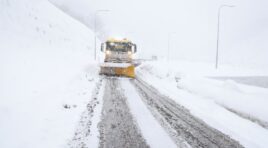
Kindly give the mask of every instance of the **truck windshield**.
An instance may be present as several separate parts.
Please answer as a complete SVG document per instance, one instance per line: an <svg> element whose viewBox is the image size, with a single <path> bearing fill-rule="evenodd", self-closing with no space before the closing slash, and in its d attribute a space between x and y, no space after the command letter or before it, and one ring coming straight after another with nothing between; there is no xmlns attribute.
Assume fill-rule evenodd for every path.
<svg viewBox="0 0 268 148"><path fill-rule="evenodd" d="M131 51L131 47L129 43L119 43L111 42L107 42L107 50L119 52L126 52Z"/></svg>

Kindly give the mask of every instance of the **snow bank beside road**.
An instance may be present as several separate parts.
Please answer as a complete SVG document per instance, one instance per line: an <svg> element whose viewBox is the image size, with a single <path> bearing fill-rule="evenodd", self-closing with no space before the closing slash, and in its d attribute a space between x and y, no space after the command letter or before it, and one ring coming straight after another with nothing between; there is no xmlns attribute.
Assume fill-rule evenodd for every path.
<svg viewBox="0 0 268 148"><path fill-rule="evenodd" d="M238 113L263 123L264 125L268 127L268 110L266 106L268 103L268 89L240 84L235 82L231 80L221 81L205 78L205 76L233 75L265 75L267 71L263 70L247 69L232 67L230 66L218 71L211 69L209 70L207 65L203 63L195 65L193 63L183 62L182 63L173 61L169 63L173 65L164 66L164 64L160 62L149 62L141 67L143 73L145 71L161 79L168 79L171 81L175 81L178 88L188 91L191 93L198 95L204 98L209 99L215 100L215 102L221 105Z"/></svg>
<svg viewBox="0 0 268 148"><path fill-rule="evenodd" d="M79 115L84 108L84 104L91 98L91 91L97 80L97 63L89 64L93 51L91 47L94 37L92 32L78 22L62 12L46 0L1 0L0 3L0 101L0 131L0 147L8 147L12 148L21 147L62 147L66 144L68 139L72 138L75 125L79 119Z"/></svg>
<svg viewBox="0 0 268 148"><path fill-rule="evenodd" d="M154 73L160 77L164 76L165 77L169 72L169 75L176 76L184 75L197 77L201 77L208 76L206 77L219 76L268 76L268 69L267 67L257 68L253 68L249 66L247 67L242 67L231 65L223 64L219 65L219 69L215 69L215 63L196 62L179 60L175 61L170 61L160 60L158 61L146 62L146 68L152 70L152 72L156 71L158 73Z"/></svg>
<svg viewBox="0 0 268 148"><path fill-rule="evenodd" d="M267 107L268 101L268 89L249 86L239 84L233 81L228 80L223 82L219 81L212 80L204 78L203 79L199 78L200 79L188 78L184 78L178 83L178 87L185 90L207 99L213 99L216 103L234 111L248 116L248 118L258 119L268 127L268 111Z"/></svg>
<svg viewBox="0 0 268 148"><path fill-rule="evenodd" d="M219 130L237 140L243 145L247 147L267 147L268 130L256 123L232 112L223 107L224 106L232 109L261 119L267 121L267 110L265 106L268 102L266 98L268 98L267 89L242 85L231 81L223 82L204 78L202 74L198 75L198 71L196 71L191 75L184 71L183 68L178 68L173 65L169 70L170 74L167 73L167 66L158 63L148 62L140 66L137 70L137 76L153 86L162 93L170 97L180 104L189 109L191 113L204 121L211 126Z"/></svg>

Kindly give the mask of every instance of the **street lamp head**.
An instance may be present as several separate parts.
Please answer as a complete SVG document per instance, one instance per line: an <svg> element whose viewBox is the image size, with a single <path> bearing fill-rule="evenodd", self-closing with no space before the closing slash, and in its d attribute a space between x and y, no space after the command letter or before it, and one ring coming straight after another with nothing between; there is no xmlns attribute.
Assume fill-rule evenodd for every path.
<svg viewBox="0 0 268 148"><path fill-rule="evenodd" d="M234 5L229 5L229 7L237 7Z"/></svg>
<svg viewBox="0 0 268 148"><path fill-rule="evenodd" d="M97 10L97 12L101 12L99 11L104 12L110 12L112 10L104 9L100 9L102 10Z"/></svg>
<svg viewBox="0 0 268 148"><path fill-rule="evenodd" d="M220 6L221 8L224 7L231 7L231 8L236 6L234 5L226 5L224 4Z"/></svg>

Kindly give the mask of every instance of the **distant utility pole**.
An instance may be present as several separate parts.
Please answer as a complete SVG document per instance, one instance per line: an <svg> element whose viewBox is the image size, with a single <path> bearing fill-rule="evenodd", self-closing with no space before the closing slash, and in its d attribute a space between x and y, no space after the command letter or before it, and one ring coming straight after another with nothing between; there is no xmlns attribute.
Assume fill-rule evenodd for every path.
<svg viewBox="0 0 268 148"><path fill-rule="evenodd" d="M96 28L97 24L97 15L102 12L110 12L110 10L96 10L94 16L94 49L95 47L94 52L94 58L96 61L96 57L97 55L96 54L97 50L96 43L97 45L96 41L97 43L96 39L97 41L97 32Z"/></svg>
<svg viewBox="0 0 268 148"><path fill-rule="evenodd" d="M216 62L215 67L217 70L218 66L218 60L219 54L218 56L219 50L219 44L220 30L220 22L221 12L222 8L227 7L231 7L231 8L236 6L232 5L220 5L218 9L218 19L217 34L217 42L216 57Z"/></svg>

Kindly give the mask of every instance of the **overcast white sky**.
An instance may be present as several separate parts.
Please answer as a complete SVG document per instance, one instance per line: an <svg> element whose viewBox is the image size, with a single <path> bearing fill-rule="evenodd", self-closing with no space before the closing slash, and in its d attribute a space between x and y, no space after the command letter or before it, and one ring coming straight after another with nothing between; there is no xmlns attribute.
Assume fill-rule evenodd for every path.
<svg viewBox="0 0 268 148"><path fill-rule="evenodd" d="M176 59L185 59L195 61L214 61L216 48L217 15L218 7L222 4L236 5L232 8L222 8L220 34L220 62L241 65L268 65L268 1L264 0L134 0L75 0L51 0L76 18L83 22L92 29L94 20L94 11L101 9L109 9L110 13L99 13L97 16L98 31L100 36L106 37L111 36L128 37L138 44L140 56L148 56L155 55L167 57L167 50L168 34L174 32L171 36L170 44L171 58Z"/></svg>

